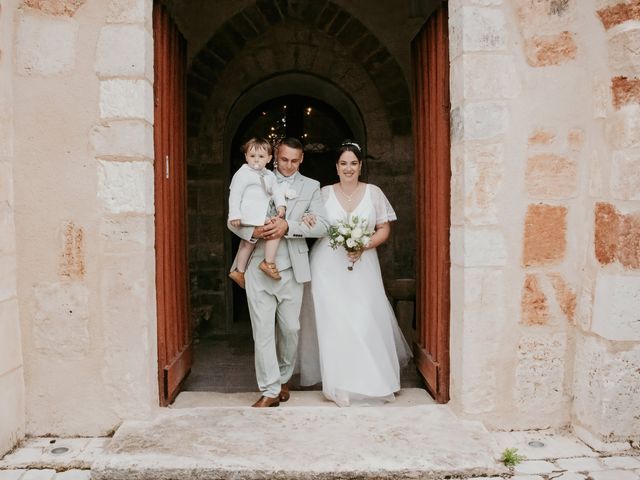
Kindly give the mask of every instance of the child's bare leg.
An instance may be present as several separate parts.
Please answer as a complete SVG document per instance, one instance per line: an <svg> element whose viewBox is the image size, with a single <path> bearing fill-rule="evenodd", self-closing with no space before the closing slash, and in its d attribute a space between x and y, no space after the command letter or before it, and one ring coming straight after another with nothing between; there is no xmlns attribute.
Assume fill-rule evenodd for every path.
<svg viewBox="0 0 640 480"><path fill-rule="evenodd" d="M280 240L279 238L277 239L270 239L265 241L265 261L268 263L275 263L275 259L277 250Z"/></svg>
<svg viewBox="0 0 640 480"><path fill-rule="evenodd" d="M245 272L249 259L256 245L252 243L245 240L241 240L238 251L237 258L236 269L241 272Z"/></svg>

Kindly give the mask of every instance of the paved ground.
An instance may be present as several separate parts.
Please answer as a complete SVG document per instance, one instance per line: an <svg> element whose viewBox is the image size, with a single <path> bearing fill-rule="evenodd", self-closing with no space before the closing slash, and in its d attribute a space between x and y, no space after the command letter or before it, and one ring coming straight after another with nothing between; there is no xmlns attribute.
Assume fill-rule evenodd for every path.
<svg viewBox="0 0 640 480"><path fill-rule="evenodd" d="M232 393L257 391L254 363L252 332L240 327L234 335L218 335L201 333L196 340L194 350L194 363L192 370L185 383L183 390L191 392L209 392ZM423 383L415 367L412 363L401 371L401 388L423 388ZM292 380L294 386L298 384L297 374Z"/></svg>
<svg viewBox="0 0 640 480"><path fill-rule="evenodd" d="M445 406L434 405L418 391L407 390L395 404L383 407L341 409L322 405L319 391L298 393L298 408L292 402L289 407L263 411L242 407L211 408L211 405L237 402L243 394L224 397L219 394L194 393L178 399L174 408L164 410L161 416L150 422L127 422L113 438L77 439L35 438L26 440L20 447L0 461L0 480L88 480L92 475L95 480L140 479L181 479L228 478L231 470L234 478L440 478L453 474L457 478L532 480L640 480L640 451L628 445L617 444L619 451L597 452L566 431L488 432L476 422L459 421ZM515 448L528 459L511 471L495 461L504 448ZM273 439L265 448L261 438ZM243 471L253 461L254 470ZM302 464L306 470L295 469Z"/></svg>

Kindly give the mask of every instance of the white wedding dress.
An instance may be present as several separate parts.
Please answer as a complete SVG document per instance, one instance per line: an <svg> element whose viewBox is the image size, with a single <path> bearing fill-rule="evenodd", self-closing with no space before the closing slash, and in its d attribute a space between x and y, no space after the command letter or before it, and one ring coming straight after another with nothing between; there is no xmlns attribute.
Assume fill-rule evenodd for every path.
<svg viewBox="0 0 640 480"><path fill-rule="evenodd" d="M411 356L411 351L401 332L384 290L376 249L366 250L350 272L347 268L349 260L343 247L333 251L329 246L329 239L325 237L317 241L310 254L312 282L306 285L302 308L299 346L301 385L313 385L322 382L324 396L342 406L357 404L371 404L394 400L394 392L400 391L400 367L408 362ZM396 220L395 212L381 190L373 185L367 185L363 198L349 215L338 201L332 186L323 187L322 193L329 222L334 225L349 216L367 217L370 226Z"/></svg>

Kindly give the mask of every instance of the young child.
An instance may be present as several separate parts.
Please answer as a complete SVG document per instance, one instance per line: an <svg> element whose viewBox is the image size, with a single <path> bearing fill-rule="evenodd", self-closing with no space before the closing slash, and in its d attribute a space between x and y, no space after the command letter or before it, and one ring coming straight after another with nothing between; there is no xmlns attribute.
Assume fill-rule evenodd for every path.
<svg viewBox="0 0 640 480"><path fill-rule="evenodd" d="M272 158L272 146L268 141L262 138L252 138L244 144L243 149L246 162L234 175L230 184L229 207L229 221L234 227L247 226L262 226L275 214L281 218L285 217L285 196L286 184L278 185L275 173L265 168ZM250 257L256 244L241 239L237 256L236 269L230 272L229 277L241 287L245 287L244 275ZM280 280L280 276L275 263L275 257L280 239L265 240L265 259L260 263L259 268L272 279Z"/></svg>

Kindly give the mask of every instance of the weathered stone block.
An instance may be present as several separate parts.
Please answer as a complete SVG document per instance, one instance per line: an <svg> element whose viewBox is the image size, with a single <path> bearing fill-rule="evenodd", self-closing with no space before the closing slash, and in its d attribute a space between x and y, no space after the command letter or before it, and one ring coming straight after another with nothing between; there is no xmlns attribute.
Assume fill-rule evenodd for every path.
<svg viewBox="0 0 640 480"><path fill-rule="evenodd" d="M0 376L22 365L23 361L21 345L22 345L20 326L20 322L17 297L0 302L0 339L2 339L2 348L0 348Z"/></svg>
<svg viewBox="0 0 640 480"><path fill-rule="evenodd" d="M599 263L605 265L617 261L624 267L631 269L640 269L640 263L640 227L640 212L622 214L611 204L600 202L595 205L595 236L594 241L595 255Z"/></svg>
<svg viewBox="0 0 640 480"><path fill-rule="evenodd" d="M631 77L640 75L640 29L636 29L626 30L610 38L608 43L609 65L614 74L627 76Z"/></svg>
<svg viewBox="0 0 640 480"><path fill-rule="evenodd" d="M83 279L86 273L84 227L75 225L73 221L67 221L62 227L62 251L58 267L58 273L60 277L71 279Z"/></svg>
<svg viewBox="0 0 640 480"><path fill-rule="evenodd" d="M604 80L596 76L593 80L593 92L592 96L593 112L594 118L607 118L611 107L611 90L609 85L610 81L609 79Z"/></svg>
<svg viewBox="0 0 640 480"><path fill-rule="evenodd" d="M157 379L156 332L155 323L147 320L156 317L155 294L155 258L152 250L144 254L112 255L105 257L105 266L101 273L102 280L100 296L105 342L109 347L104 358L104 367L102 371L102 381L113 401L114 410L119 416L129 418L148 414L152 408L157 406ZM122 335L123 330L127 331L129 335Z"/></svg>
<svg viewBox="0 0 640 480"><path fill-rule="evenodd" d="M625 149L640 146L640 106L634 104L623 107L618 111L608 116L605 126L606 137L610 145L615 149Z"/></svg>
<svg viewBox="0 0 640 480"><path fill-rule="evenodd" d="M566 207L539 204L537 205L529 205L525 219L523 259L523 266L527 267L554 264L564 259L566 248L566 215L567 211Z"/></svg>
<svg viewBox="0 0 640 480"><path fill-rule="evenodd" d="M613 274L600 272L597 278L592 323L591 327L592 331L609 340L632 341L640 341L640 322L637 317L640 310L640 276Z"/></svg>
<svg viewBox="0 0 640 480"><path fill-rule="evenodd" d="M526 325L544 325L548 323L549 319L549 309L546 296L539 285L537 276L529 273L525 278L521 300L521 321Z"/></svg>
<svg viewBox="0 0 640 480"><path fill-rule="evenodd" d="M505 316L505 283L503 271L490 269L466 268L452 271L452 282L456 285L464 285L463 307L460 312L462 316L459 327L463 328L457 337L463 339L460 347L461 357L460 374L456 381L460 382L462 404L465 412L471 414L493 411L498 398L497 377L498 371L495 367L500 348L497 343L490 341L504 330Z"/></svg>
<svg viewBox="0 0 640 480"><path fill-rule="evenodd" d="M545 128L540 127L535 129L530 135L528 139L528 143L532 146L545 145L549 145L553 143L556 137L556 133L551 129Z"/></svg>
<svg viewBox="0 0 640 480"><path fill-rule="evenodd" d="M640 20L640 9L635 1L621 1L620 2L598 10L597 13L605 29L609 29L624 22L629 21Z"/></svg>
<svg viewBox="0 0 640 480"><path fill-rule="evenodd" d="M57 75L70 72L75 68L76 49L79 27L77 21L64 17L52 17L29 13L23 11L18 17L18 22L16 36L16 60L17 72L22 75Z"/></svg>
<svg viewBox="0 0 640 480"><path fill-rule="evenodd" d="M150 83L146 80L133 80L114 79L110 80L105 80L100 82L100 102L99 102L101 118L106 119L143 119L150 123L153 123L153 89Z"/></svg>
<svg viewBox="0 0 640 480"><path fill-rule="evenodd" d="M618 76L611 79L611 88L614 108L618 109L625 105L634 103L636 104L640 103L640 78L629 78L622 76Z"/></svg>
<svg viewBox="0 0 640 480"><path fill-rule="evenodd" d="M508 99L516 97L520 91L520 82L512 56L504 55L463 55L459 60L463 76L463 88L464 98L468 100Z"/></svg>
<svg viewBox="0 0 640 480"><path fill-rule="evenodd" d="M538 414L552 414L561 410L566 400L563 387L565 371L564 370L567 338L565 333L541 334L528 334L522 337L518 345L518 363L515 373L516 382L515 389L515 400L517 408L521 411L530 412ZM544 425L545 420L540 419Z"/></svg>
<svg viewBox="0 0 640 480"><path fill-rule="evenodd" d="M524 47L525 54L528 64L534 67L540 67L556 65L560 65L574 59L577 54L577 46L572 34L566 31L556 35L538 36L531 37L525 40Z"/></svg>
<svg viewBox="0 0 640 480"><path fill-rule="evenodd" d="M109 0L108 7L107 22L112 23L146 23L151 19L153 2L152 0Z"/></svg>
<svg viewBox="0 0 640 480"><path fill-rule="evenodd" d="M503 233L498 228L484 227L482 228L451 228L451 254L452 262L458 265L469 267L496 266L502 266L506 264L507 260L507 255Z"/></svg>
<svg viewBox="0 0 640 480"><path fill-rule="evenodd" d="M591 152L589 160L589 195L592 197L601 197L603 194L603 170L599 153L595 150Z"/></svg>
<svg viewBox="0 0 640 480"><path fill-rule="evenodd" d="M119 215L112 218L108 217L103 219L100 228L100 235L105 253L116 254L120 254L130 252L139 252L153 248L155 237L154 217L150 215L134 216L128 216L124 217Z"/></svg>
<svg viewBox="0 0 640 480"><path fill-rule="evenodd" d="M505 104L501 102L477 102L475 103L466 103L457 110L458 119L452 118L452 136L455 141L470 140L491 139L498 138L506 132L509 117L507 108Z"/></svg>
<svg viewBox="0 0 640 480"><path fill-rule="evenodd" d="M578 174L577 161L554 154L537 154L528 158L525 176L525 182L528 194L533 198L544 199L564 199L569 198L575 195L577 191L578 181Z"/></svg>
<svg viewBox="0 0 640 480"><path fill-rule="evenodd" d="M602 440L609 442L616 441L624 441L635 436L640 429L640 419L637 414L640 409L640 348L623 348L614 342L607 342L596 336L579 334L577 338L574 378L574 414L578 422Z"/></svg>
<svg viewBox="0 0 640 480"><path fill-rule="evenodd" d="M500 193L503 174L503 144L468 145L465 152L465 167L464 176L465 200L464 215L466 220L475 225L490 225L498 223L498 208L495 198Z"/></svg>
<svg viewBox="0 0 640 480"><path fill-rule="evenodd" d="M95 151L95 156L105 159L124 159L129 158L140 159L144 158L153 160L154 156L153 127L150 124L142 120L123 120L109 122L103 125L97 125L92 129L90 138L91 144Z"/></svg>
<svg viewBox="0 0 640 480"><path fill-rule="evenodd" d="M567 141L569 148L573 151L579 151L583 148L584 144L584 138L585 134L583 129L575 128L569 130L567 137Z"/></svg>
<svg viewBox="0 0 640 480"><path fill-rule="evenodd" d="M519 25L522 35L526 38L536 35L554 34L562 30L566 30L575 17L576 7L577 0L538 0L534 1L528 0L515 0L516 12Z"/></svg>
<svg viewBox="0 0 640 480"><path fill-rule="evenodd" d="M139 213L152 214L154 210L154 177L153 166L147 162L118 162L100 161L98 169L98 197L104 202L104 206L107 212L115 214L120 213Z"/></svg>
<svg viewBox="0 0 640 480"><path fill-rule="evenodd" d="M101 29L97 46L95 68L96 72L100 78L115 77L144 77L153 82L153 37L142 25L107 25Z"/></svg>
<svg viewBox="0 0 640 480"><path fill-rule="evenodd" d="M576 293L567 283L561 274L557 273L546 274L553 286L558 305L570 324L575 324L575 314L577 306L577 297Z"/></svg>
<svg viewBox="0 0 640 480"><path fill-rule="evenodd" d="M34 312L31 326L34 343L37 351L52 358L64 359L79 358L86 356L91 349L89 327L89 289L83 284L76 282L61 282L57 283L43 283L33 286Z"/></svg>
<svg viewBox="0 0 640 480"><path fill-rule="evenodd" d="M23 5L27 6L46 14L62 16L73 16L77 11L87 0L23 0Z"/></svg>
<svg viewBox="0 0 640 480"><path fill-rule="evenodd" d="M624 200L640 200L640 153L636 151L618 151L613 153L612 159L611 178L611 193L613 198Z"/></svg>
<svg viewBox="0 0 640 480"><path fill-rule="evenodd" d="M0 410L0 423L3 427L3 434L0 438L0 449L1 455L9 451L25 436L25 398L24 373L22 368L18 368L5 375L0 375L0 404L2 407Z"/></svg>
<svg viewBox="0 0 640 480"><path fill-rule="evenodd" d="M494 9L471 6L468 7L463 7L460 11L462 25L462 51L466 52L481 51L490 51L505 50L507 37L503 12L498 9Z"/></svg>

